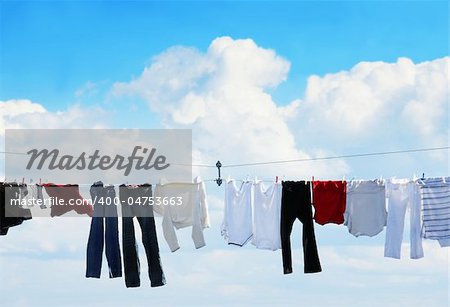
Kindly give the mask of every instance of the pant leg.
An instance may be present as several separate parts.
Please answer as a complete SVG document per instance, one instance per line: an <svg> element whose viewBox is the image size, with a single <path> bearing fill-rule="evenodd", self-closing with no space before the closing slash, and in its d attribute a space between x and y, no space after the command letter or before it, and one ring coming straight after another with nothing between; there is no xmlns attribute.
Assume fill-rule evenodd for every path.
<svg viewBox="0 0 450 307"><path fill-rule="evenodd" d="M105 211L106 215L105 220L106 227L105 231L106 251L106 256L108 263L109 270L109 274L110 278L121 277L122 275L121 256L119 243L118 226L117 208L115 202L114 204L115 194L114 187L105 187L106 196L109 200L109 204L106 206Z"/></svg>
<svg viewBox="0 0 450 307"><path fill-rule="evenodd" d="M94 204L94 214L91 221L90 231L87 246L86 271L86 277L100 278L101 274L102 258L104 243L104 222L103 217L104 215L103 206L98 202ZM101 187L96 187L92 186L90 190L91 199L95 199L100 197L99 192Z"/></svg>
<svg viewBox="0 0 450 307"><path fill-rule="evenodd" d="M120 198L122 205L122 240L123 252L124 270L126 287L140 287L140 265L138 255L138 247L136 243L135 236L135 231L133 221L133 215L132 206L128 206L128 195L126 186L120 186L119 189Z"/></svg>
<svg viewBox="0 0 450 307"><path fill-rule="evenodd" d="M421 199L419 187L413 182L409 183L410 193L410 202L409 200L410 208L410 241L411 246L410 251L410 259L419 259L424 257L424 253L423 249L421 232L422 228L421 217Z"/></svg>
<svg viewBox="0 0 450 307"><path fill-rule="evenodd" d="M387 219L386 236L384 256L393 258L400 259L401 255L401 247L403 238L405 217L407 205L407 198L402 197L402 190L398 189L390 189L388 192L388 210Z"/></svg>
<svg viewBox="0 0 450 307"><path fill-rule="evenodd" d="M295 201L299 203L299 208L297 216L303 225L303 231L302 240L304 260L304 273L316 273L322 271L318 253L316 241L315 236L312 209L310 189L310 183L302 183L296 187L299 189L299 193L297 194L300 198Z"/></svg>
<svg viewBox="0 0 450 307"><path fill-rule="evenodd" d="M292 193L292 188L288 182L282 182L282 198L281 213L280 226L281 244L282 250L283 272L284 274L288 274L292 273L292 264L291 247L290 236L292 231L292 227L296 217L295 210L295 205Z"/></svg>
<svg viewBox="0 0 450 307"><path fill-rule="evenodd" d="M151 287L155 287L162 286L166 283L164 274L162 268L159 252L159 248L158 244L155 224L154 217L144 216L146 217L137 217L142 231L142 240L146 253L147 260L149 268L148 267L148 272L151 283Z"/></svg>
<svg viewBox="0 0 450 307"><path fill-rule="evenodd" d="M103 250L104 242L104 228L103 217L92 217L91 222L89 237L87 247L86 273L86 277L100 278L101 273L102 259Z"/></svg>
<svg viewBox="0 0 450 307"><path fill-rule="evenodd" d="M133 217L122 217L123 237L123 243L122 241L123 248L124 270L126 287L140 287L140 265L138 255L138 247L135 240L135 234L133 222Z"/></svg>

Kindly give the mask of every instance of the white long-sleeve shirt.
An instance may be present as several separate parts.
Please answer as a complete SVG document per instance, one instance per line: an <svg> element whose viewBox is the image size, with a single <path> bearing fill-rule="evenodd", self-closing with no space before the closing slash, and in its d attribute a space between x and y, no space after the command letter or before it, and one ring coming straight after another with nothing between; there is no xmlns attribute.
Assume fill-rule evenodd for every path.
<svg viewBox="0 0 450 307"><path fill-rule="evenodd" d="M192 226L192 237L194 244L197 249L206 245L202 229L210 227L209 220L206 192L204 183L197 179L195 183L175 183L159 184L155 187L153 211L163 217L162 227L164 236L172 253L180 248L175 229L179 229ZM158 197L160 197L159 201L166 204L155 205L158 203ZM169 204L173 198L173 204Z"/></svg>
<svg viewBox="0 0 450 307"><path fill-rule="evenodd" d="M282 187L282 183L273 183L266 189L262 181L255 181L253 189L254 196L253 209L253 233L252 244L261 249L276 250L281 248L280 222L281 216L281 207Z"/></svg>
<svg viewBox="0 0 450 307"><path fill-rule="evenodd" d="M229 180L225 185L225 204L223 221L221 228L221 232L228 244L243 246L251 239L253 231L252 230L252 182L243 182L238 189L234 180Z"/></svg>

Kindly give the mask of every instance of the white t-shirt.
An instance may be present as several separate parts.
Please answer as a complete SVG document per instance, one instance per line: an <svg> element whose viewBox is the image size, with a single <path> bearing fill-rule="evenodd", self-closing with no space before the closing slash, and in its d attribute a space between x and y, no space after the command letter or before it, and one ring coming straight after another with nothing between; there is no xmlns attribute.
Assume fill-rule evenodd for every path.
<svg viewBox="0 0 450 307"><path fill-rule="evenodd" d="M345 219L344 223L348 228L350 233L357 237L360 236L374 236L380 233L386 224L387 214L385 200L385 186L381 180L353 180L347 183L347 193L346 210L344 215Z"/></svg>
<svg viewBox="0 0 450 307"><path fill-rule="evenodd" d="M281 214L281 207L282 185L281 183L274 183L266 189L262 181L258 181L253 184L254 199L253 206L253 233L252 244L261 249L268 249L274 251L281 248L280 224Z"/></svg>
<svg viewBox="0 0 450 307"><path fill-rule="evenodd" d="M234 180L229 180L225 185L225 204L223 221L221 228L221 232L228 244L242 246L246 244L252 236L253 231L252 228L252 188L253 186L251 182L243 182L238 189Z"/></svg>

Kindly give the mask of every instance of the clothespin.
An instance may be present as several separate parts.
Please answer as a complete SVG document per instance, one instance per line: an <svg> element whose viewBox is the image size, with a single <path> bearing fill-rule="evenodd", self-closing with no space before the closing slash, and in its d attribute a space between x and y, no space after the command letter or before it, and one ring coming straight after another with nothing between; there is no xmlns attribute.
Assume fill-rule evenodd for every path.
<svg viewBox="0 0 450 307"><path fill-rule="evenodd" d="M24 180L25 181L23 176L22 180L22 184L24 184Z"/></svg>
<svg viewBox="0 0 450 307"><path fill-rule="evenodd" d="M278 176L276 176L275 184L276 183L278 183Z"/></svg>
<svg viewBox="0 0 450 307"><path fill-rule="evenodd" d="M424 180L425 178L424 172L422 175L422 178L420 179Z"/></svg>

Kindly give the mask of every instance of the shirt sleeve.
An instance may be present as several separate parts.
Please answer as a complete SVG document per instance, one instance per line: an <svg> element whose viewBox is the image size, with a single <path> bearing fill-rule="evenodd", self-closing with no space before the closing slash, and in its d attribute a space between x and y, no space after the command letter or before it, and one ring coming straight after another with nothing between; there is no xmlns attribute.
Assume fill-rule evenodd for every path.
<svg viewBox="0 0 450 307"><path fill-rule="evenodd" d="M166 208L166 210L164 210L163 220L162 225L164 237L171 251L174 252L180 248L177 238L175 229L172 221L171 212L170 208Z"/></svg>
<svg viewBox="0 0 450 307"><path fill-rule="evenodd" d="M206 245L203 232L204 226L205 217L203 215L203 196L200 192L201 188L201 182L196 189L191 192L191 203L193 206L192 210L193 218L192 233L192 237L194 244L197 249L202 247Z"/></svg>
<svg viewBox="0 0 450 307"><path fill-rule="evenodd" d="M208 210L207 196L205 187L204 182L200 182L199 193L200 198L201 216L201 224L203 228L207 228L210 227L209 215Z"/></svg>
<svg viewBox="0 0 450 307"><path fill-rule="evenodd" d="M157 197L162 197L164 193L164 187L160 186L162 185L157 184L155 187L155 189L153 195L154 198L152 199L154 200L153 205L153 212L158 216L163 216L164 214L164 205L161 205L161 203L156 201Z"/></svg>

